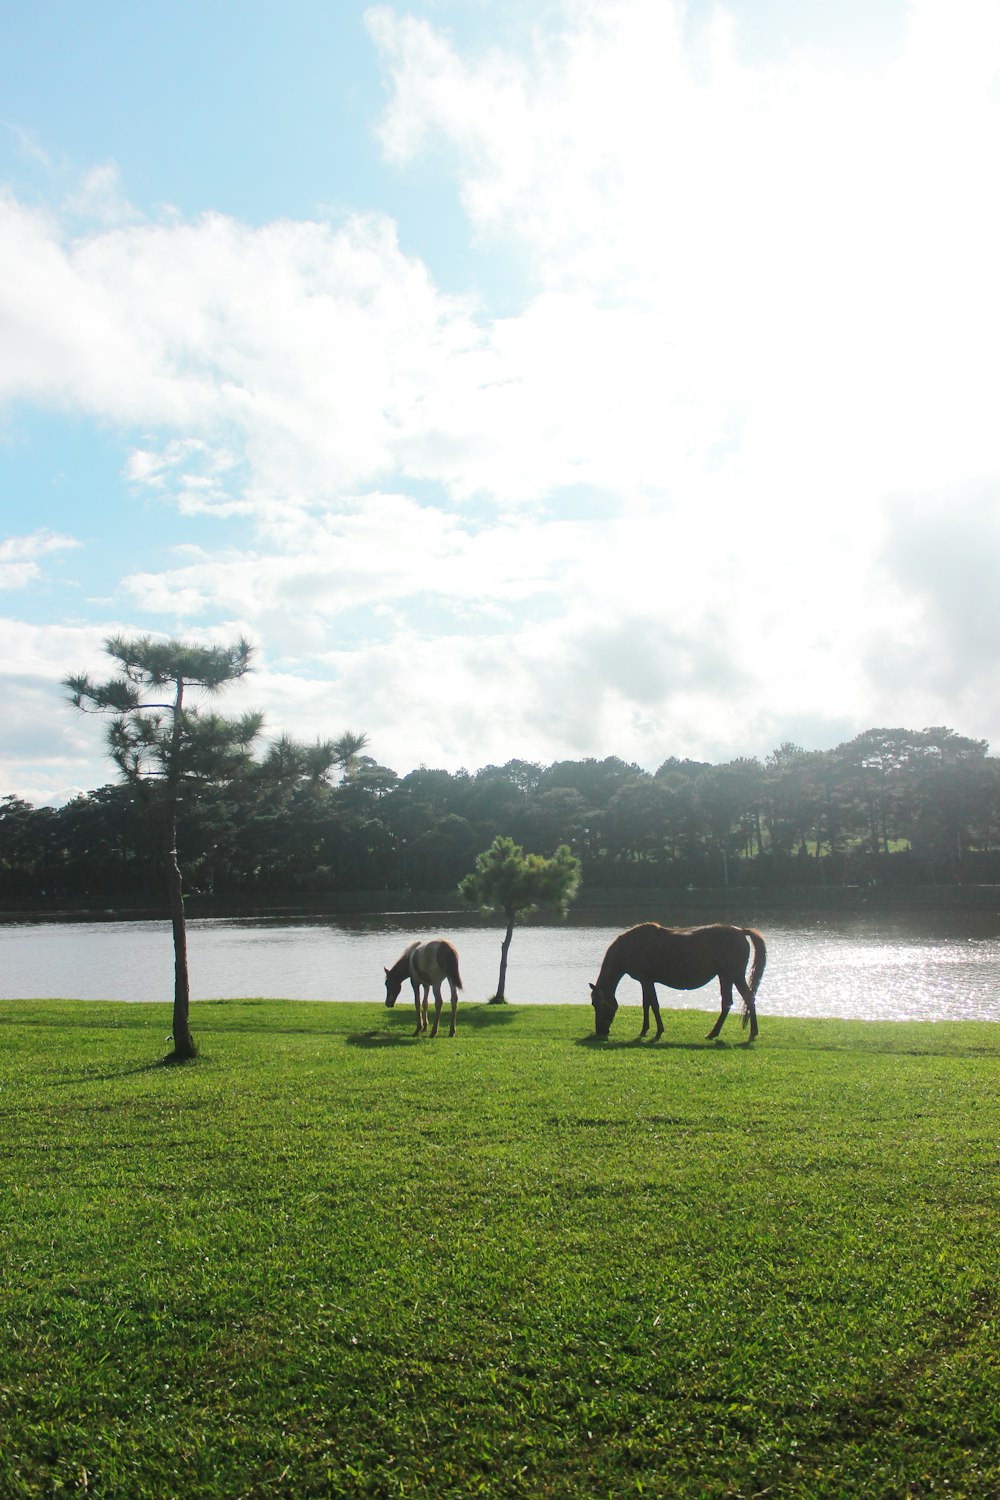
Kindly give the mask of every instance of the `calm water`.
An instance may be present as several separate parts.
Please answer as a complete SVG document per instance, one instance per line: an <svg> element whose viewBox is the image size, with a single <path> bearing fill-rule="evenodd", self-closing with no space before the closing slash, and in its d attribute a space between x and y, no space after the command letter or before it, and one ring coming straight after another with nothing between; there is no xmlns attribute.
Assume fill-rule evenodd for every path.
<svg viewBox="0 0 1000 1500"><path fill-rule="evenodd" d="M758 998L759 1014L876 1019L1000 1019L1000 916L979 913L974 916L834 917L756 921L768 943L768 967ZM267 997L328 1001L384 999L383 971L414 937L451 936L460 950L465 1000L486 1000L496 991L501 930L472 923L466 913L411 914L291 921L248 919L191 920L188 928L192 999ZM0 999L47 997L163 1002L172 999L173 952L168 922L133 922L0 924ZM628 919L610 925L522 926L515 930L508 969L507 996L513 1003L589 1003L588 982L596 979L603 952ZM665 1005L713 1009L719 993L715 984L696 993L661 992ZM626 978L618 990L621 1005L640 1005L639 985Z"/></svg>

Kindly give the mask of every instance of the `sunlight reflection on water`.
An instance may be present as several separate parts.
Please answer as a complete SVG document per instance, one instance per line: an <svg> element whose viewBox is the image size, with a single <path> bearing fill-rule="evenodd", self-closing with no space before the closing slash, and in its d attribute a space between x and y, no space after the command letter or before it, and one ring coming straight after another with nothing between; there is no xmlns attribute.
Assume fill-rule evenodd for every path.
<svg viewBox="0 0 1000 1500"><path fill-rule="evenodd" d="M815 940L800 932L790 941L776 943L780 964L768 995L771 1010L780 1014L856 1016L873 1019L1000 1019L997 984L1000 977L1000 943L995 939L887 943L826 934Z"/></svg>
<svg viewBox="0 0 1000 1500"><path fill-rule="evenodd" d="M899 1020L1000 1019L1000 918L878 919L868 916L803 921L759 919L768 945L768 963L758 1002L759 1014ZM452 936L460 950L465 1000L486 1001L497 987L501 932L493 926L471 925L467 913L414 914L285 922L250 919L191 920L188 928L192 999L268 997L317 1000L383 1000L383 971L413 937ZM163 1002L172 999L172 947L168 922L0 924L0 999L55 997ZM595 979L606 947L625 924L517 927L510 951L507 996L514 1003L579 1003L589 1008L589 982ZM665 1006L711 1010L718 1004L715 984L695 992L660 991ZM625 978L618 992L622 1006L639 1005L639 985Z"/></svg>

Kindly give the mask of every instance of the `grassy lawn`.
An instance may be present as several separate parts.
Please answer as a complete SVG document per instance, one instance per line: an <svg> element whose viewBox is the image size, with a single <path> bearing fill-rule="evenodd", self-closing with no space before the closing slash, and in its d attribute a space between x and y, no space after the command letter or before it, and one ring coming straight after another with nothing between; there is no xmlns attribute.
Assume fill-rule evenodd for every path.
<svg viewBox="0 0 1000 1500"><path fill-rule="evenodd" d="M1000 1496L1000 1027L988 1024L881 1024L773 1019L762 1013L760 1042L748 1049L734 1015L718 1047L703 1042L715 1012L672 1011L660 1044L635 1045L641 1012L623 1008L607 1045L594 1043L590 1007L460 1007L457 1038L411 1038L412 1008L267 1002L202 1003L192 1008L200 1059L188 1068L160 1067L170 1023L167 1007L57 1002L0 1002L0 1495L16 1497L527 1496Z"/></svg>

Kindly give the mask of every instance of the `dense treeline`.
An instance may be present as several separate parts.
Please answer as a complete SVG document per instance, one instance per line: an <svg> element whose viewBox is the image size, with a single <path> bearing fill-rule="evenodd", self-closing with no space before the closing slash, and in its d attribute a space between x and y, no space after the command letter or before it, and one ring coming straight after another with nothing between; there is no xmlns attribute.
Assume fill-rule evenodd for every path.
<svg viewBox="0 0 1000 1500"><path fill-rule="evenodd" d="M451 890L497 834L510 835L527 849L548 853L567 843L580 860L589 887L974 883L1000 880L1000 763L984 742L936 729L873 729L828 752L807 752L787 742L764 760L745 758L719 765L669 758L652 774L614 757L539 765L519 760L469 773L420 768L401 777L368 756L359 756L336 785L316 775L276 776L263 764L237 783L204 788L182 819L179 849L187 890L224 896L319 896L326 892ZM129 785L109 785L58 808L36 807L10 796L0 801L0 899L7 905L160 900L161 881L157 840Z"/></svg>

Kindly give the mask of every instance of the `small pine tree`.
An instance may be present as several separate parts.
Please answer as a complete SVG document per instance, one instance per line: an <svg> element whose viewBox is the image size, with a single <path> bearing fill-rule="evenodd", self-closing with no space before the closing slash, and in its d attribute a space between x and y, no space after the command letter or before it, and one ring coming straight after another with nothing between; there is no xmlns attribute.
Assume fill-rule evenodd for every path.
<svg viewBox="0 0 1000 1500"><path fill-rule="evenodd" d="M231 646L206 647L177 641L117 636L105 641L105 650L118 665L118 674L100 684L81 674L63 680L77 709L111 714L107 735L109 753L124 779L136 787L146 811L159 825L161 855L171 919L175 957L172 1061L185 1061L197 1055L189 1024L189 984L182 879L177 857L177 822L183 794L196 785L230 780L245 772L251 763L251 751L264 723L262 714L253 711L233 720L202 712L185 700L192 691L215 695L250 671L253 648L244 638Z"/></svg>
<svg viewBox="0 0 1000 1500"><path fill-rule="evenodd" d="M497 992L492 1003L504 1004L508 953L516 920L541 907L553 909L564 915L577 892L580 882L580 863L566 845L561 845L551 858L525 852L511 837L497 836L489 848L477 857L474 870L460 881L458 889L463 898L485 910L503 912L507 925L502 945Z"/></svg>

